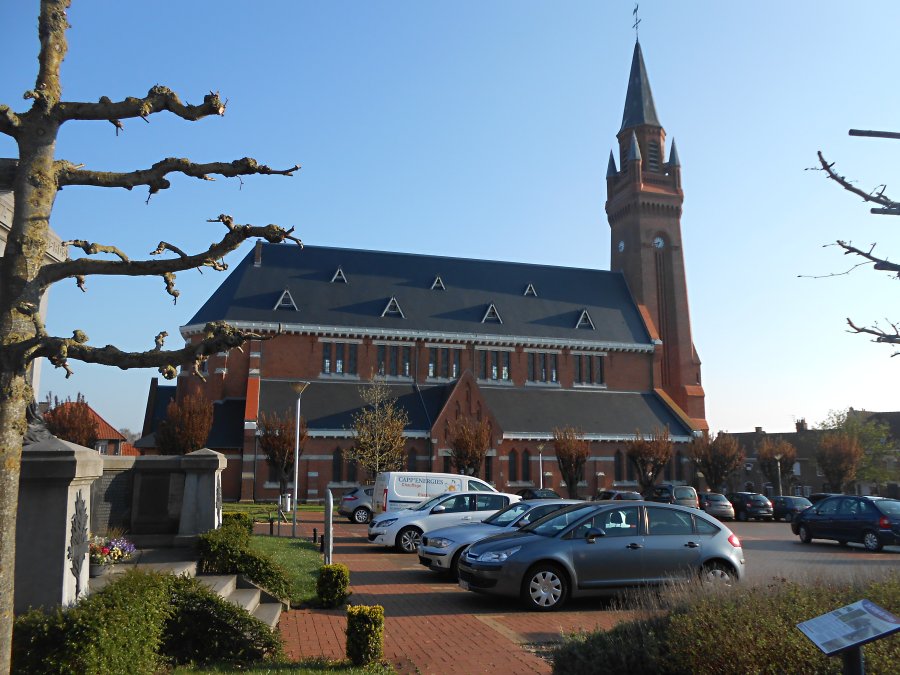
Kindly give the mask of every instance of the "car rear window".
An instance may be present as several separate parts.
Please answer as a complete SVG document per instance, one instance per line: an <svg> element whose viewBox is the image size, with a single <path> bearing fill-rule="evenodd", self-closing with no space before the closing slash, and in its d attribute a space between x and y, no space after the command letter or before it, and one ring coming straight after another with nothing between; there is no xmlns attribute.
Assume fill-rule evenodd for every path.
<svg viewBox="0 0 900 675"><path fill-rule="evenodd" d="M709 494L705 496L706 500L710 502L726 502L727 500L724 495L718 494Z"/></svg>
<svg viewBox="0 0 900 675"><path fill-rule="evenodd" d="M692 499L696 498L696 494L693 488L687 487L677 487L674 492L676 499Z"/></svg>
<svg viewBox="0 0 900 675"><path fill-rule="evenodd" d="M750 501L754 503L763 504L767 504L768 501L766 497L762 495L754 495L750 497Z"/></svg>
<svg viewBox="0 0 900 675"><path fill-rule="evenodd" d="M900 501L896 500L879 500L877 503L878 508L884 513L889 515L900 516Z"/></svg>

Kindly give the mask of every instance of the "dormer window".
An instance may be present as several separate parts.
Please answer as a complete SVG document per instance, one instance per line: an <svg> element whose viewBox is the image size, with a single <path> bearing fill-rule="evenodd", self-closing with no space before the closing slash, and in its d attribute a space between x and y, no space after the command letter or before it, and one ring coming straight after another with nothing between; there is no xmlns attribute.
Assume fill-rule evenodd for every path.
<svg viewBox="0 0 900 675"><path fill-rule="evenodd" d="M436 276L432 285L431 286L431 290L442 290L440 291L446 290L445 286L440 276Z"/></svg>
<svg viewBox="0 0 900 675"><path fill-rule="evenodd" d="M278 310L289 310L298 311L296 306L289 291L285 289L276 303L273 309Z"/></svg>
<svg viewBox="0 0 900 675"><path fill-rule="evenodd" d="M523 295L526 297L530 296L537 297L536 291L532 283L528 283Z"/></svg>
<svg viewBox="0 0 900 675"><path fill-rule="evenodd" d="M482 319L482 323L490 322L494 322L502 324L502 320L494 304L492 302L487 309Z"/></svg>
<svg viewBox="0 0 900 675"><path fill-rule="evenodd" d="M346 276L343 272L341 267L338 267L331 280L331 283L336 283L338 282L346 284L348 283Z"/></svg>
<svg viewBox="0 0 900 675"><path fill-rule="evenodd" d="M576 325L576 329L589 329L594 330L595 328L594 324L587 310L583 309Z"/></svg>
<svg viewBox="0 0 900 675"><path fill-rule="evenodd" d="M400 307L398 302L395 297L391 297L381 315L382 317L391 316L403 318L405 319L405 315Z"/></svg>

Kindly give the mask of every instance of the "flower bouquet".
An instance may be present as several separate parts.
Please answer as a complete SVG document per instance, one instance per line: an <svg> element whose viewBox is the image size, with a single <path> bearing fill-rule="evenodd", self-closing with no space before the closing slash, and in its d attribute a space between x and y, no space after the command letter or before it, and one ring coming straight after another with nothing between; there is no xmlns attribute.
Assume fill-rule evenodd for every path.
<svg viewBox="0 0 900 675"><path fill-rule="evenodd" d="M129 560L136 550L134 545L122 536L111 538L95 535L90 539L89 549L90 576L98 576L104 573L113 565Z"/></svg>

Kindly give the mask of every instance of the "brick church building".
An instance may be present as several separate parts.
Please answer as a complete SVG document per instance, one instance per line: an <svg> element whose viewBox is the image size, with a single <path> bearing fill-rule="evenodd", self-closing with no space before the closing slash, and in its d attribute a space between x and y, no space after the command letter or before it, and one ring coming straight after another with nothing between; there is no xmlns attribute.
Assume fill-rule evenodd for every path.
<svg viewBox="0 0 900 675"><path fill-rule="evenodd" d="M502 491L542 484L559 489L561 480L553 449L553 428L573 425L590 441L590 454L579 490L586 497L603 488L637 485L623 447L637 434L668 427L677 449L664 478L688 483L694 475L684 449L693 436L706 430L700 362L692 341L680 223L683 198L680 163L673 141L667 154L665 134L656 112L640 45L636 42L616 152L608 160L606 209L611 230L611 271L400 253L309 246L305 248L258 243L181 331L186 341L196 340L205 323L220 320L265 334L281 330L284 335L208 359L206 383L184 371L175 387L151 385L141 448L153 447L152 432L171 398L199 388L214 403L214 425L207 445L226 454L228 461L223 488L226 499L273 499L278 480L258 450L257 421L260 412L292 414L296 406L292 382L309 381L301 402L309 433L301 458L299 499L320 501L329 487L336 494L367 480L342 454L353 444L352 414L362 406L359 390L373 372L382 376L409 417L405 447L408 469L449 471L449 426L459 415L488 420L492 442L481 475Z"/></svg>

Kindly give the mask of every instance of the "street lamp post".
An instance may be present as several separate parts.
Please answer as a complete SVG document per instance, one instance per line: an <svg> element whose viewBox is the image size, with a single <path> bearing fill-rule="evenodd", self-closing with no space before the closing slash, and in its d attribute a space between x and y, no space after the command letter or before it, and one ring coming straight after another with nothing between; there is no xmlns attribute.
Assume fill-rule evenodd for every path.
<svg viewBox="0 0 900 675"><path fill-rule="evenodd" d="M537 448L539 452L539 486L542 490L543 486L543 475L542 452L545 444L538 444Z"/></svg>
<svg viewBox="0 0 900 675"><path fill-rule="evenodd" d="M777 454L773 457L776 461L777 467L777 492L778 496L782 496L782 488L781 465L781 460L783 456L782 454Z"/></svg>
<svg viewBox="0 0 900 675"><path fill-rule="evenodd" d="M295 430L294 467L292 503L293 514L291 538L296 538L297 502L299 494L299 470L301 411L301 400L303 392L310 382L302 381L290 385L297 396L296 411Z"/></svg>

